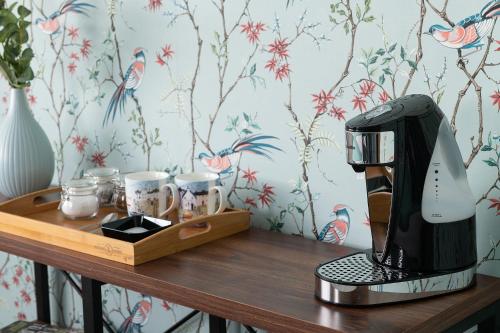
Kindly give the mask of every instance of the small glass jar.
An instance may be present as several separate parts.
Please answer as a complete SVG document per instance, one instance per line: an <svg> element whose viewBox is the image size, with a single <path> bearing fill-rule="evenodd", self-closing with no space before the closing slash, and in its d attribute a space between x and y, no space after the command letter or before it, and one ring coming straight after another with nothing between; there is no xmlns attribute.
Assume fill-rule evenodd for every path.
<svg viewBox="0 0 500 333"><path fill-rule="evenodd" d="M95 182L84 179L78 180L70 180L62 186L61 200L59 208L65 217L71 219L89 219L93 218L97 215L99 207L98 187Z"/></svg>
<svg viewBox="0 0 500 333"><path fill-rule="evenodd" d="M94 168L86 171L84 175L84 178L95 181L97 185L98 189L98 195L100 202L100 207L106 207L114 205L112 201L116 181L119 181L119 170L115 168Z"/></svg>
<svg viewBox="0 0 500 333"><path fill-rule="evenodd" d="M117 210L123 212L127 212L126 193L125 188L125 184L123 179L119 179L121 180L115 182L114 192L113 197L113 204L116 209Z"/></svg>

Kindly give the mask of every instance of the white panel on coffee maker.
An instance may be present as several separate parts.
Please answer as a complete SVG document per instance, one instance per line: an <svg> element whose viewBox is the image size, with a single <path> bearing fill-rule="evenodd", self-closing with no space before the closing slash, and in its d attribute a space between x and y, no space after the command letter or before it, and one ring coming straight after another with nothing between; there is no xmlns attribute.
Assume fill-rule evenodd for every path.
<svg viewBox="0 0 500 333"><path fill-rule="evenodd" d="M466 176L466 172L459 149L454 137L447 119L443 117L440 126L435 146L427 172L424 187L422 201L422 216L427 222L434 223L438 223L455 222L469 218L475 214L475 201Z"/></svg>

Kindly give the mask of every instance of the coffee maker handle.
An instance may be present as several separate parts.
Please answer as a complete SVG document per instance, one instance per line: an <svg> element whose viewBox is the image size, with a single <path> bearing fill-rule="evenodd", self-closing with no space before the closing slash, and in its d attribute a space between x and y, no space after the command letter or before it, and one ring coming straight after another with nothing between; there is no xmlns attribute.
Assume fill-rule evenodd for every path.
<svg viewBox="0 0 500 333"><path fill-rule="evenodd" d="M174 184L165 184L160 187L160 191L164 191L168 188L172 194L172 201L169 207L164 211L159 213L159 218L162 218L170 214L173 210L178 208L180 202L180 198L178 189L176 185Z"/></svg>
<svg viewBox="0 0 500 333"><path fill-rule="evenodd" d="M219 196L219 205L218 209L212 214L218 214L223 213L228 206L227 196L227 192L224 187L220 186L215 186L211 188L210 187L209 194L210 195L214 192L218 192Z"/></svg>

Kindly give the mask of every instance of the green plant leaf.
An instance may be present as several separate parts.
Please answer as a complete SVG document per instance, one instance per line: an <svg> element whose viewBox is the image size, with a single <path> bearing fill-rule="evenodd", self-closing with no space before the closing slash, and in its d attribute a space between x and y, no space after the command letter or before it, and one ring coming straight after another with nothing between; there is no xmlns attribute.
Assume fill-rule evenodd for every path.
<svg viewBox="0 0 500 333"><path fill-rule="evenodd" d="M481 149L481 151L492 151L493 149L494 148L489 145L484 145Z"/></svg>
<svg viewBox="0 0 500 333"><path fill-rule="evenodd" d="M492 158L487 159L489 160L483 160L483 162L484 162L489 166L495 167L497 166L497 162Z"/></svg>
<svg viewBox="0 0 500 333"><path fill-rule="evenodd" d="M406 52L404 48L402 47L404 46L401 46L400 51L400 56L402 60L405 60L406 58Z"/></svg>
<svg viewBox="0 0 500 333"><path fill-rule="evenodd" d="M385 81L385 77L383 74L379 76L378 81L380 85L383 85Z"/></svg>
<svg viewBox="0 0 500 333"><path fill-rule="evenodd" d="M397 45L397 43L392 44L388 49L389 54L390 53L394 51Z"/></svg>
<svg viewBox="0 0 500 333"><path fill-rule="evenodd" d="M410 67L414 69L414 70L418 70L417 67L417 66L416 62L411 60L407 60L408 63Z"/></svg>
<svg viewBox="0 0 500 333"><path fill-rule="evenodd" d="M26 17L30 15L31 13L31 11L29 9L22 5L19 5L17 9L18 15L21 17Z"/></svg>

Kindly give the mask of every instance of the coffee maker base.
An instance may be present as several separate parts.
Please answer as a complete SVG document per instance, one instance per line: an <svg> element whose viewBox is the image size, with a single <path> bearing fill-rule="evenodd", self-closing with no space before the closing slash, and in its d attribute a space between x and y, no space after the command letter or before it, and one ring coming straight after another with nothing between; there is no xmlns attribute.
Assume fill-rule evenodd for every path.
<svg viewBox="0 0 500 333"><path fill-rule="evenodd" d="M338 258L320 265L316 269L315 274L316 280L315 291L316 297L323 301L341 305L362 306L401 302L434 296L449 293L470 287L475 283L476 265L471 266L462 270L438 274L411 273L387 267L376 263L371 260L371 253L365 252L359 252L344 257Z"/></svg>

